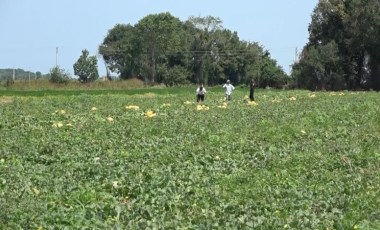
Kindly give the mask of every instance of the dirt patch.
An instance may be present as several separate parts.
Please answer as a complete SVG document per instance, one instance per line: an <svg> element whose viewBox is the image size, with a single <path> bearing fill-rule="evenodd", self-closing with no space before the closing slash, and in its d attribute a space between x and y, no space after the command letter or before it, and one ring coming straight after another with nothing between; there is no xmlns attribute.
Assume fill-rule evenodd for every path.
<svg viewBox="0 0 380 230"><path fill-rule="evenodd" d="M140 98L155 98L157 95L154 93L147 93L143 94L133 95L133 97Z"/></svg>
<svg viewBox="0 0 380 230"><path fill-rule="evenodd" d="M10 97L0 97L0 105L2 105L9 104L13 102L13 99Z"/></svg>

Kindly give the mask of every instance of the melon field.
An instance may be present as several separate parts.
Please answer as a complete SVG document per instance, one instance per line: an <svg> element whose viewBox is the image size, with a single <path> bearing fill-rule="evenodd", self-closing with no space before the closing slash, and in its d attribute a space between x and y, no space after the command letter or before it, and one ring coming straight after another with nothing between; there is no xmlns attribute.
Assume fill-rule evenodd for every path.
<svg viewBox="0 0 380 230"><path fill-rule="evenodd" d="M247 88L236 88L231 102L224 102L222 87L208 88L205 102L201 105L195 104L195 89L189 88L116 91L45 93L6 94L6 90L0 94L0 133L0 229L380 229L380 94L375 92L324 92L260 90L256 92L256 103L246 102Z"/></svg>

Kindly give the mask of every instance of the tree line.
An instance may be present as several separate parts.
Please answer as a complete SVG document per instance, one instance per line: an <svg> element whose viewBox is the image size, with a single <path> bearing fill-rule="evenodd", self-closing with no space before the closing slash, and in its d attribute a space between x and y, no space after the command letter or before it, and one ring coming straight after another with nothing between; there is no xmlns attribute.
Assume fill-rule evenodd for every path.
<svg viewBox="0 0 380 230"><path fill-rule="evenodd" d="M21 80L38 79L44 78L47 76L38 71L36 72L26 71L23 69L18 68L16 69L12 69L8 68L6 69L0 69L0 81L8 81L13 80L14 77L16 81L17 80Z"/></svg>
<svg viewBox="0 0 380 230"><path fill-rule="evenodd" d="M303 49L298 62L294 63L292 70L292 76L295 80L298 87L314 90L340 90L345 89L352 90L368 88L380 90L380 0L320 0L314 10L311 17L311 22L308 29L309 33L309 40Z"/></svg>
<svg viewBox="0 0 380 230"><path fill-rule="evenodd" d="M289 78L276 61L270 57L270 53L257 43L244 41L239 38L236 32L223 28L221 19L212 16L202 17L190 17L184 22L168 13L150 14L143 18L135 25L127 24L117 24L110 30L99 48L99 52L106 64L108 75L112 72L117 73L121 79L127 79L135 77L141 78L147 84L163 83L169 86L192 83L204 83L210 85L219 84L229 79L236 84L247 83L254 77L258 85L263 86L277 87L286 84Z"/></svg>

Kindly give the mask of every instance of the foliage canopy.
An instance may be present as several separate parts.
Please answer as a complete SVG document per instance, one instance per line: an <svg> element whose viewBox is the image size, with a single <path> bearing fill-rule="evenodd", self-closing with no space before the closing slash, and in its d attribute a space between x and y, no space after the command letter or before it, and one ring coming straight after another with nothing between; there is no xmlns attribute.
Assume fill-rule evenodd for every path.
<svg viewBox="0 0 380 230"><path fill-rule="evenodd" d="M288 80L287 76L280 66L270 56L269 52L257 43L240 40L237 33L223 28L220 18L210 16L204 17L191 17L184 22L168 13L150 14L143 18L135 25L117 24L109 31L103 42L99 47L99 51L106 63L108 69L118 73L122 79L126 79L138 76L148 84L161 83L168 85L176 85L189 83L198 83L202 82L211 85L219 84L229 79L235 84L245 84L255 77L259 86L281 86Z"/></svg>
<svg viewBox="0 0 380 230"><path fill-rule="evenodd" d="M99 77L97 66L97 60L96 56L89 56L89 51L85 49L83 51L82 49L82 54L77 61L73 66L74 70L74 74L78 76L79 77L79 81L84 82L88 82L97 80Z"/></svg>
<svg viewBox="0 0 380 230"><path fill-rule="evenodd" d="M293 76L297 81L299 87L311 89L334 90L345 89L372 88L380 91L380 1L376 0L365 0L361 1L353 0L320 0L314 10L312 16L312 20L309 26L309 41L302 51L299 62L293 64Z"/></svg>

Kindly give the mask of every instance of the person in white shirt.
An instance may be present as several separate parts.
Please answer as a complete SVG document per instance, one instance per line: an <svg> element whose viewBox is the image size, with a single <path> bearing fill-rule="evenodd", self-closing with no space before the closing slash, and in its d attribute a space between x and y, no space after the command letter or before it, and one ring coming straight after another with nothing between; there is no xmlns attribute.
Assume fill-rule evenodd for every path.
<svg viewBox="0 0 380 230"><path fill-rule="evenodd" d="M201 85L197 88L196 93L197 102L203 102L205 97L206 90L203 85L204 84L199 84Z"/></svg>
<svg viewBox="0 0 380 230"><path fill-rule="evenodd" d="M231 100L231 96L232 92L235 88L234 87L230 82L230 80L227 80L226 84L223 85L223 88L225 88L225 92L226 100L229 101Z"/></svg>

